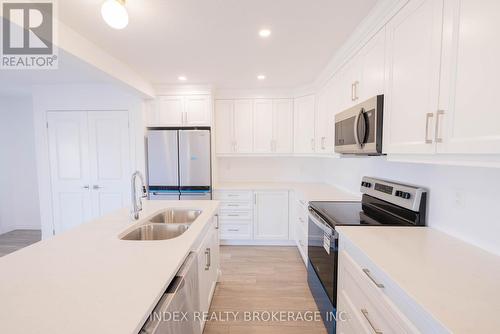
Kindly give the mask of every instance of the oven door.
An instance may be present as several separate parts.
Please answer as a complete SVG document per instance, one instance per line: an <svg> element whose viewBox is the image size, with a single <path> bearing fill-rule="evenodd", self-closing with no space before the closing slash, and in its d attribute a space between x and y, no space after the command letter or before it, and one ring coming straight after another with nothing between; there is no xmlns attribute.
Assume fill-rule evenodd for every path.
<svg viewBox="0 0 500 334"><path fill-rule="evenodd" d="M316 274L328 296L328 298L334 307L336 304L336 285L337 267L338 245L338 234L332 227L325 222L310 208L308 220L308 256L310 265Z"/></svg>

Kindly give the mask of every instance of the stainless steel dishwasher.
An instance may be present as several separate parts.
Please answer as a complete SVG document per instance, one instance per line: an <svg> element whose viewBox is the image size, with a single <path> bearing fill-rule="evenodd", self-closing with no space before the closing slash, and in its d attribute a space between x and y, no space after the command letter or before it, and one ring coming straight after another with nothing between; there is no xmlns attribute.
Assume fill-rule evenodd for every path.
<svg viewBox="0 0 500 334"><path fill-rule="evenodd" d="M196 320L194 314L199 311L199 295L197 258L195 253L190 253L157 305L140 332L140 334L201 334L200 322Z"/></svg>

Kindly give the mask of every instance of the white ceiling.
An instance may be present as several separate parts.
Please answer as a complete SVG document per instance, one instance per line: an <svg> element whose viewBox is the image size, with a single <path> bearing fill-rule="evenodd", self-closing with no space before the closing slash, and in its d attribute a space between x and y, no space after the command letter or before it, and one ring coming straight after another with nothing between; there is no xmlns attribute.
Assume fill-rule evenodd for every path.
<svg viewBox="0 0 500 334"><path fill-rule="evenodd" d="M123 30L114 30L108 27L100 17L100 6L103 0L59 0L59 19L112 55L126 63L153 84L177 84L179 75L187 76L189 84L212 84L220 88L295 87L313 81L333 55L375 4L377 0L126 0L131 23ZM263 39L257 35L260 27L269 27L272 31L271 38ZM262 73L266 74L267 80L257 81L256 75Z"/></svg>

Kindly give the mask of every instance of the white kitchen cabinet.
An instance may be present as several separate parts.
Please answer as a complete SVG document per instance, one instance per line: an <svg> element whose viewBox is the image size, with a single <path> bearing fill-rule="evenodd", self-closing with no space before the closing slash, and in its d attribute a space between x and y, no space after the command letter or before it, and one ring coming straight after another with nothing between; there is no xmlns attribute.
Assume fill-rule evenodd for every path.
<svg viewBox="0 0 500 334"><path fill-rule="evenodd" d="M309 95L301 97L295 99L294 104L294 153L303 154L311 154L315 152L315 95Z"/></svg>
<svg viewBox="0 0 500 334"><path fill-rule="evenodd" d="M362 76L362 60L360 52L358 52L351 58L349 60L339 72L340 79L342 83L339 98L340 96L340 106L342 109L342 111L351 107L361 102L360 94L359 90Z"/></svg>
<svg viewBox="0 0 500 334"><path fill-rule="evenodd" d="M500 30L500 2L496 0L475 1L471 0L452 0L446 2L443 45L443 66L440 105L441 112L435 116L437 153L468 154L500 154L500 114L494 102L498 96L498 79L500 75L500 42L497 35Z"/></svg>
<svg viewBox="0 0 500 334"><path fill-rule="evenodd" d="M121 111L98 111L92 112L80 111L62 112L47 112L47 118L52 199L52 205L54 224L54 233L60 233L89 220L100 216L125 206L129 199L129 185L131 172L129 147L128 113Z"/></svg>
<svg viewBox="0 0 500 334"><path fill-rule="evenodd" d="M291 99L273 99L273 153L292 153L293 149L293 103Z"/></svg>
<svg viewBox="0 0 500 334"><path fill-rule="evenodd" d="M289 214L288 203L289 205L288 191L255 191L254 194L255 198L254 219L254 239L279 240L287 240L289 235L288 220Z"/></svg>
<svg viewBox="0 0 500 334"><path fill-rule="evenodd" d="M273 133L273 101L270 99L257 99L254 103L254 111L253 115L254 129L253 141L254 139L253 149L254 153L269 153L273 152L274 148Z"/></svg>
<svg viewBox="0 0 500 334"><path fill-rule="evenodd" d="M253 100L234 100L234 147L235 145L234 153L253 153L253 130L254 126L253 121Z"/></svg>
<svg viewBox="0 0 500 334"><path fill-rule="evenodd" d="M361 79L357 88L356 94L359 96L359 102L362 102L373 97L384 93L385 60L386 44L386 31L384 27L361 49L360 53Z"/></svg>
<svg viewBox="0 0 500 334"><path fill-rule="evenodd" d="M148 113L148 126L153 127L182 126L211 126L211 116L210 97L207 95L189 95L187 96L161 96L150 103Z"/></svg>
<svg viewBox="0 0 500 334"><path fill-rule="evenodd" d="M224 240L249 240L253 239L253 191L231 191L233 190L223 191L217 190L214 194L214 199L220 201L220 212L219 216L220 226L220 237Z"/></svg>
<svg viewBox="0 0 500 334"><path fill-rule="evenodd" d="M215 289L218 278L220 258L219 251L219 240L217 216L212 219L204 238L197 250L198 270L199 295L200 301L200 312L208 312ZM201 328L203 331L204 322L201 322Z"/></svg>
<svg viewBox="0 0 500 334"><path fill-rule="evenodd" d="M215 130L216 152L219 154L229 154L234 153L234 101L230 100L217 100L215 104Z"/></svg>
<svg viewBox="0 0 500 334"><path fill-rule="evenodd" d="M317 97L317 106L315 122L315 152L319 154L333 154L334 134L334 108L333 110L335 95L333 84L331 80L329 83L319 90Z"/></svg>
<svg viewBox="0 0 500 334"><path fill-rule="evenodd" d="M384 153L430 154L435 151L434 139L435 114L438 109L443 13L443 0L412 0L398 12L387 25L386 76L386 89L384 119Z"/></svg>
<svg viewBox="0 0 500 334"><path fill-rule="evenodd" d="M293 116L293 107L290 99L256 99L254 106L254 153L292 153Z"/></svg>

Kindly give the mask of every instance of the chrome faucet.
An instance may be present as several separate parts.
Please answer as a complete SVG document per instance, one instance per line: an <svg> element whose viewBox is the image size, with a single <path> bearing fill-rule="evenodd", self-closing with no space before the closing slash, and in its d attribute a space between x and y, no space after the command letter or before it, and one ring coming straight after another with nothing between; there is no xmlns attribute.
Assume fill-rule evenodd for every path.
<svg viewBox="0 0 500 334"><path fill-rule="evenodd" d="M142 211L142 198L148 197L147 196L147 195L144 178L141 172L137 171L132 174L131 181L131 191L132 207L132 211L131 213L133 217L133 219L138 220L139 218L139 212ZM141 182L141 190L142 194L138 199L137 194L136 180L138 176Z"/></svg>

